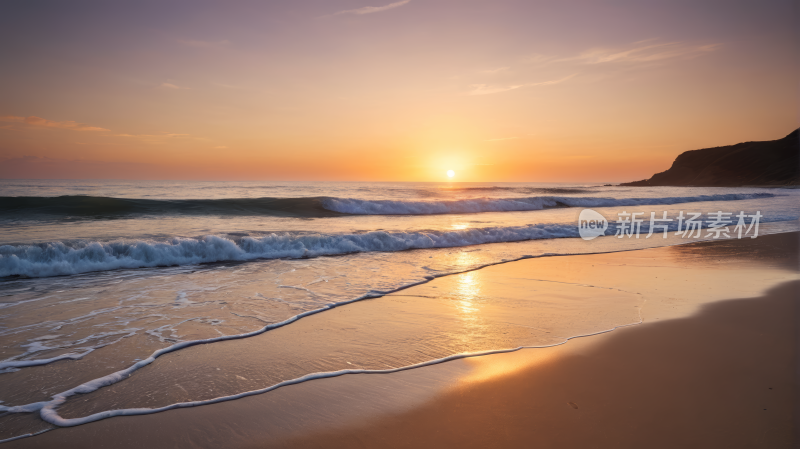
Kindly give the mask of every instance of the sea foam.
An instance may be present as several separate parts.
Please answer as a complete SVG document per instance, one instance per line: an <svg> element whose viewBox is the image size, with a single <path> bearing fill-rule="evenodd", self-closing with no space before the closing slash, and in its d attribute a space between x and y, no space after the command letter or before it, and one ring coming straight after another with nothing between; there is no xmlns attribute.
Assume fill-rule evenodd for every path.
<svg viewBox="0 0 800 449"><path fill-rule="evenodd" d="M69 245L63 242L23 245L0 245L0 277L15 276L42 277L110 270L193 264L226 261L241 261L257 259L302 258L375 251L389 252L413 249L439 248L514 241L571 237L579 236L575 225L540 224L527 226L478 228L454 231L404 232L390 232L378 231L356 234L316 234L310 235L274 234L258 237L231 238L227 236L211 235L199 239L175 238L165 241L146 241L80 242Z"/></svg>
<svg viewBox="0 0 800 449"><path fill-rule="evenodd" d="M323 208L340 213L360 215L414 215L457 214L491 212L528 211L559 207L624 207L646 205L670 205L684 203L710 201L731 201L775 197L770 193L755 193L743 194L732 194L700 195L695 196L650 198L614 198L546 196L511 198L484 198L442 201L413 201L367 200L328 197L321 200Z"/></svg>

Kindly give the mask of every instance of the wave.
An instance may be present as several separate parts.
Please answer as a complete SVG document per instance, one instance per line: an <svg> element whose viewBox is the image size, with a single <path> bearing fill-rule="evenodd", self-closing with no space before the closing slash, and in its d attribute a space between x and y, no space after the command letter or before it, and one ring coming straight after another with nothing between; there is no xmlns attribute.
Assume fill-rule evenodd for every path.
<svg viewBox="0 0 800 449"><path fill-rule="evenodd" d="M359 215L412 215L457 214L489 212L531 211L560 207L582 207L586 208L607 207L623 207L647 205L668 205L684 203L710 201L731 201L775 197L770 193L755 193L751 194L725 194L653 198L620 198L540 196L519 198L485 198L443 201L413 201L367 200L336 198L322 198L322 205L326 209L344 214Z"/></svg>
<svg viewBox="0 0 800 449"><path fill-rule="evenodd" d="M175 238L165 241L148 241L78 242L74 243L56 242L26 245L0 245L0 278L12 276L43 277L112 270L182 265L228 261L242 261L258 259L303 258L363 252L389 252L413 249L441 248L526 240L578 237L576 225L541 224L527 226L478 228L455 231L399 232L376 231L356 234L304 234L271 234L266 236L233 238L229 236L211 235L199 239Z"/></svg>
<svg viewBox="0 0 800 449"><path fill-rule="evenodd" d="M98 218L109 218L132 215L243 215L256 216L260 215L310 217L336 216L341 214L324 208L320 197L303 198L254 198L169 200L139 199L84 196L61 196L59 197L0 197L0 217L26 218L33 216L50 216Z"/></svg>
<svg viewBox="0 0 800 449"><path fill-rule="evenodd" d="M243 261L260 259L305 258L367 252L392 252L416 249L444 248L532 240L580 237L575 223L551 223L520 226L475 228L449 231L388 232L382 231L345 234L312 234L288 233L257 236L211 235L200 238L173 238L165 241L125 240L106 242L93 241L59 242L0 246L0 279L12 277L44 277L113 270L190 265L205 263ZM761 223L791 220L797 220L796 216L772 215L761 219ZM617 224L610 221L605 235L616 235ZM649 232L649 223L644 221L639 232ZM676 231L678 222L667 225L669 230ZM707 215L700 224L700 228L706 228Z"/></svg>
<svg viewBox="0 0 800 449"><path fill-rule="evenodd" d="M441 187L442 191L486 192L510 192L528 194L548 194L553 195L566 194L589 193L594 190L588 188L566 187L516 187L494 186L474 186L472 187Z"/></svg>
<svg viewBox="0 0 800 449"><path fill-rule="evenodd" d="M735 194L726 194L655 198L610 198L588 197L540 196L513 198L485 198L433 201L370 200L330 197L208 199L166 200L117 198L85 196L37 197L0 197L0 217L7 219L37 219L43 217L92 218L113 218L133 215L154 216L169 215L250 216L328 217L346 215L408 215L457 214L487 212L529 211L558 207L605 207L671 204L705 201L729 201L773 197L771 193Z"/></svg>

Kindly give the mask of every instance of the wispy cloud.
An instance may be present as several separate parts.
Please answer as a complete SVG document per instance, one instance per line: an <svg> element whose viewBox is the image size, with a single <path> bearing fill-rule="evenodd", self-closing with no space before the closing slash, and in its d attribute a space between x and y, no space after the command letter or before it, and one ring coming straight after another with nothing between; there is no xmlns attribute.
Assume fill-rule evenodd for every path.
<svg viewBox="0 0 800 449"><path fill-rule="evenodd" d="M164 133L152 135L153 134L116 134L115 136L119 137L140 138L170 138L185 137L189 137L189 134L185 134L171 133L164 132Z"/></svg>
<svg viewBox="0 0 800 449"><path fill-rule="evenodd" d="M173 89L189 89L188 87L184 87L176 85L171 83L165 83L167 82L160 84L160 87L164 88Z"/></svg>
<svg viewBox="0 0 800 449"><path fill-rule="evenodd" d="M524 84L505 86L493 86L485 84L474 84L470 86L473 89L468 92L468 95L484 95L497 93L509 91L516 89L527 86Z"/></svg>
<svg viewBox="0 0 800 449"><path fill-rule="evenodd" d="M73 121L54 121L34 116L25 117L13 116L0 116L0 122L11 123L7 126L0 126L0 128L7 129L20 129L20 127L63 129L77 131L101 131L110 132L110 130ZM135 139L147 144L160 144L168 142L171 139L183 139L206 140L204 137L194 137L189 134L163 132L159 134L128 134L124 133L116 134L105 134L102 136L111 137L117 137L125 139ZM103 145L114 145L114 143L106 142ZM81 144L85 143L77 142Z"/></svg>
<svg viewBox="0 0 800 449"><path fill-rule="evenodd" d="M543 64L548 63L553 61L557 58L551 55L532 54L528 56L523 58L522 58L521 62L527 64Z"/></svg>
<svg viewBox="0 0 800 449"><path fill-rule="evenodd" d="M0 116L0 121L6 122L17 123L28 126L35 127L65 129L80 131L107 131L109 130L99 127L92 126L72 121L53 121L34 116L23 117L15 116Z"/></svg>
<svg viewBox="0 0 800 449"><path fill-rule="evenodd" d="M577 74L573 74L560 79L541 82L501 86L496 86L484 84L475 84L471 85L471 90L466 94L471 95L484 95L505 92L521 88L528 87L551 85L562 83L575 76Z"/></svg>
<svg viewBox="0 0 800 449"><path fill-rule="evenodd" d="M403 0L401 1L382 6L368 6L360 8L349 10L340 11L334 14L336 15L345 14L349 14L362 15L375 13L384 11L402 6L409 3L412 0Z"/></svg>
<svg viewBox="0 0 800 449"><path fill-rule="evenodd" d="M91 179L100 176L108 176L118 179L141 179L142 175L158 178L162 177L169 171L154 165L132 162L108 161L77 159L63 159L33 156L22 156L4 159L0 159L0 178L15 179L43 179L52 178Z"/></svg>
<svg viewBox="0 0 800 449"><path fill-rule="evenodd" d="M113 136L131 139L135 139L146 144L163 144L172 139L183 139L192 138L189 134L171 133L163 132L159 134L116 134ZM200 138L194 138L196 140L203 140Z"/></svg>
<svg viewBox="0 0 800 449"><path fill-rule="evenodd" d="M653 43L653 39L636 42L633 47L624 49L598 48L588 50L575 57L563 59L560 61L578 61L587 64L626 63L646 63L686 57L694 57L709 53L719 48L720 44L691 45L680 42L658 43Z"/></svg>
<svg viewBox="0 0 800 449"><path fill-rule="evenodd" d="M560 58L538 54L534 54L522 59L522 65L513 69L509 67L501 67L480 71L484 74L501 76L507 79L513 74L516 79L502 84L471 84L467 95L485 95L501 93L528 87L551 85L561 83L581 73L585 75L598 72L601 67L604 72L646 68L693 58L708 54L717 50L722 45L714 43L696 44L677 41L660 43L658 39L652 38L635 42L625 47L602 47L592 48L573 56ZM525 83L521 77L535 69L540 72L546 67L551 70L575 72L566 77L549 81L534 83Z"/></svg>

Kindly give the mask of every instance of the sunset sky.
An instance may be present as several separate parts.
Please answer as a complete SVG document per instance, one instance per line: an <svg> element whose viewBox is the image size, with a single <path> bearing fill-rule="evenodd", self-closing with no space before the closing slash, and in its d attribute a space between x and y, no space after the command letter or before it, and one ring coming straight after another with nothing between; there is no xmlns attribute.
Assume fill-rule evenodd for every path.
<svg viewBox="0 0 800 449"><path fill-rule="evenodd" d="M445 181L451 168L459 181L626 181L642 179L668 168L676 155L686 150L783 137L798 125L798 15L790 1L531 1L480 0L104 1L8 1L0 3L0 178L80 178L256 180Z"/></svg>

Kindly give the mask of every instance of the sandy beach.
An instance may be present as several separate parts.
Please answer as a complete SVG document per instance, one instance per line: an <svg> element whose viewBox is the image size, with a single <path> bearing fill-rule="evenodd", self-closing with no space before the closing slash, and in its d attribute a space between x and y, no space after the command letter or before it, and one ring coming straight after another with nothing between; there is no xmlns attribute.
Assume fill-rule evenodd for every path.
<svg viewBox="0 0 800 449"><path fill-rule="evenodd" d="M484 292L509 292L532 280L566 284L616 289L643 297L642 323L598 335L570 340L563 345L469 358L386 375L350 375L312 381L237 400L143 416L113 418L71 428L63 428L9 443L8 447L299 447L599 447L605 448L662 447L791 447L796 440L798 307L798 233L786 233L750 239L709 242L608 254L538 258L481 269ZM456 285L459 274L397 293L405 295L424 295ZM502 277L504 285L492 284Z"/></svg>

